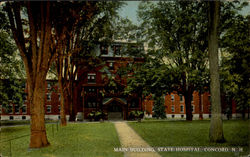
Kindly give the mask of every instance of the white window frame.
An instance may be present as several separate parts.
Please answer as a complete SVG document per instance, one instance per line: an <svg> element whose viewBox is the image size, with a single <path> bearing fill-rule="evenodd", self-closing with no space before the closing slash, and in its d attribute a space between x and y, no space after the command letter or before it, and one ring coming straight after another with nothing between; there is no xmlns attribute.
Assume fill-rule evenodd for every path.
<svg viewBox="0 0 250 157"><path fill-rule="evenodd" d="M52 106L50 105L46 105L46 113L53 113L52 112ZM50 108L50 111L48 112L48 108Z"/></svg>
<svg viewBox="0 0 250 157"><path fill-rule="evenodd" d="M96 73L88 73L87 76L87 80L88 84L95 84L96 82L96 77ZM95 81L95 82L88 82L94 79ZM93 77L94 77L95 78L93 78Z"/></svg>
<svg viewBox="0 0 250 157"><path fill-rule="evenodd" d="M171 112L174 113L175 111L175 106L173 104L171 107Z"/></svg>
<svg viewBox="0 0 250 157"><path fill-rule="evenodd" d="M46 98L47 101L51 101L51 93L47 93L46 96L47 100ZM48 98L49 98L49 99L48 100Z"/></svg>
<svg viewBox="0 0 250 157"><path fill-rule="evenodd" d="M180 108L180 112L183 113L184 113L184 109L184 105L181 105ZM182 108L183 110L181 110Z"/></svg>
<svg viewBox="0 0 250 157"><path fill-rule="evenodd" d="M191 106L192 113L195 113L195 105L193 103Z"/></svg>
<svg viewBox="0 0 250 157"><path fill-rule="evenodd" d="M61 99L61 94L59 92L58 97L59 103Z"/></svg>
<svg viewBox="0 0 250 157"><path fill-rule="evenodd" d="M23 105L22 108L22 114L27 114L27 105ZM23 108L25 107L26 108L25 112L23 112Z"/></svg>
<svg viewBox="0 0 250 157"><path fill-rule="evenodd" d="M180 102L184 102L183 95L179 95L180 99ZM181 99L182 97L182 101Z"/></svg>
<svg viewBox="0 0 250 157"><path fill-rule="evenodd" d="M174 102L175 100L175 95L173 94L171 94L171 101Z"/></svg>
<svg viewBox="0 0 250 157"><path fill-rule="evenodd" d="M18 105L14 105L15 107L14 106L15 111L14 109L15 113L15 114L19 114L20 112L20 107L19 109ZM16 112L16 108L18 108L18 112Z"/></svg>
<svg viewBox="0 0 250 157"><path fill-rule="evenodd" d="M13 114L14 110L14 108L12 104L10 105L11 107L11 112L7 112L9 113L7 114ZM9 111L9 107L8 106L8 111Z"/></svg>
<svg viewBox="0 0 250 157"><path fill-rule="evenodd" d="M49 83L47 83L47 89L51 89L51 84Z"/></svg>

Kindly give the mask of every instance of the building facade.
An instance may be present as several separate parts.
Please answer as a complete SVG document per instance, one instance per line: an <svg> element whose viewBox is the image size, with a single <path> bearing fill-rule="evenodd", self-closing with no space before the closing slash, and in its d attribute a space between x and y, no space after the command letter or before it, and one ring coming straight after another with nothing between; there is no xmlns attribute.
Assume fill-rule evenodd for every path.
<svg viewBox="0 0 250 157"><path fill-rule="evenodd" d="M120 53L127 47L127 43L118 42L110 45L103 45L99 44L95 49L96 56L100 57L93 59L86 64L79 58L79 67L77 71L77 78L74 82L73 87L73 104L75 115L82 115L83 119L88 119L89 114L94 111L101 111L107 113L107 119L129 119L130 112L136 110L145 111L147 117L152 117L153 113L153 101L148 97L144 99L137 93L132 93L129 95L124 94L123 90L126 86L126 79L122 78L118 71L119 69L127 66L130 64L142 63L145 59L138 57L130 57ZM47 84L45 102L44 106L45 110L45 119L60 119L60 98L61 96L58 90L58 85L57 80L47 80ZM174 92L165 96L164 99L165 110L167 118L174 119L174 118L185 119L186 115L185 102L184 96ZM198 92L194 92L192 98L192 109L193 119L198 119L201 117L206 119L211 117L210 93L203 93L200 97ZM24 100L22 108L17 105L11 104L8 109L4 108L0 105L1 120L30 120L30 107L27 101L27 97L25 94L23 98ZM230 118L236 118L240 116L236 108L236 103L233 101L229 103L222 96L222 111L224 118L227 118L229 112ZM134 44L130 44L130 48L134 49L138 49L138 45ZM67 118L69 120L69 114L68 112L69 106L65 106ZM24 89L27 94L27 88L25 85ZM132 74L127 76L128 77L132 77Z"/></svg>

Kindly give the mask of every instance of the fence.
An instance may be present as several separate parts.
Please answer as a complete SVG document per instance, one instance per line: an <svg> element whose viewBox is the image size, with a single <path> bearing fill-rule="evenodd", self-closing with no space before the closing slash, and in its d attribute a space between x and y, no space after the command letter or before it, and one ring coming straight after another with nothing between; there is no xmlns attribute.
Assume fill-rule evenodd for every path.
<svg viewBox="0 0 250 157"><path fill-rule="evenodd" d="M12 157L12 145L13 141L18 140L16 139L20 139L31 135L29 134L25 134L27 135L24 135L13 138L5 140L1 140L0 143L0 144L5 143L10 143L5 145L9 145L9 157ZM46 125L51 124L53 124L49 126L51 127L46 126L47 130L47 133L51 128L52 136L53 138L55 134L54 124L56 125L56 131L60 130L59 129L59 120L57 123L46 123ZM4 156L2 155L4 154L1 154L2 153L4 152L1 152L0 151L0 157ZM47 135L48 137L48 134Z"/></svg>

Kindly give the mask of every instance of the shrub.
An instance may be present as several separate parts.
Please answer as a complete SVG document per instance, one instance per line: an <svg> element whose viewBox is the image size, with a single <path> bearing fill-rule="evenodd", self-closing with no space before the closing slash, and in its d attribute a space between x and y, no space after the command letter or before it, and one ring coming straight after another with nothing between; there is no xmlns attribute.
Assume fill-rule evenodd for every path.
<svg viewBox="0 0 250 157"><path fill-rule="evenodd" d="M139 120L143 118L144 114L144 112L142 111L134 110L136 111L131 111L129 115L129 118L135 120L135 119Z"/></svg>
<svg viewBox="0 0 250 157"><path fill-rule="evenodd" d="M93 111L88 114L88 119L92 120L95 119L93 120L98 121L102 119L106 119L107 115L107 113L102 111Z"/></svg>

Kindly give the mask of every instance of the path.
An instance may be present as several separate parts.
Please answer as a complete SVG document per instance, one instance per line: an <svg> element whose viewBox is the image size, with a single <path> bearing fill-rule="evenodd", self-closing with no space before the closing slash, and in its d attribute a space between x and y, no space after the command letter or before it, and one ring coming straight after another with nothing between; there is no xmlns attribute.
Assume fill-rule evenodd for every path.
<svg viewBox="0 0 250 157"><path fill-rule="evenodd" d="M114 122L118 134L120 141L122 149L123 148L141 148L139 147L146 148L150 148L149 144L142 139L132 128L130 128L126 122ZM123 152L125 153L125 157L160 157L160 155L156 152Z"/></svg>

